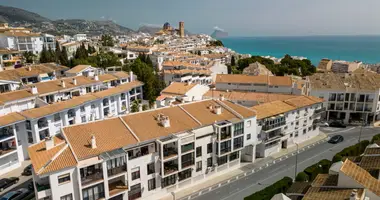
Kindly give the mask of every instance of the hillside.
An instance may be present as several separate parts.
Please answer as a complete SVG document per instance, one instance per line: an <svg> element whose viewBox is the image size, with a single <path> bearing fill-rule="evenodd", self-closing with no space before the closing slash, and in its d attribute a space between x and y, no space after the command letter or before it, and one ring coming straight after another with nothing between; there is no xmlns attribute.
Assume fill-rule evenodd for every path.
<svg viewBox="0 0 380 200"><path fill-rule="evenodd" d="M37 32L41 32L48 33L56 35L61 35L65 34L72 35L78 33L85 33L89 35L98 35L107 33L110 34L126 34L133 33L133 30L122 26L117 24L112 21L104 20L106 21L98 21L78 19L63 19L54 21L46 18L38 14L32 12L17 8L4 6L0 6L0 22L6 22L13 26L22 26L30 28Z"/></svg>
<svg viewBox="0 0 380 200"><path fill-rule="evenodd" d="M137 31L137 32L148 33L151 35L155 35L154 34L162 29L162 27L152 26L147 26L146 25L139 27L139 29ZM185 34L188 35L192 35L192 33L191 33L185 29Z"/></svg>

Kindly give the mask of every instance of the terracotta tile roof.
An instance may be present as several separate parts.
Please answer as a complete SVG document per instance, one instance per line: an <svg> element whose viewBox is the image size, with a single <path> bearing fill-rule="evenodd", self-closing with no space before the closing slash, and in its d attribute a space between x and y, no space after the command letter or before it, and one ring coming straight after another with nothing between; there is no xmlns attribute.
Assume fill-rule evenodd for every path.
<svg viewBox="0 0 380 200"><path fill-rule="evenodd" d="M285 113L296 109L295 107L288 104L282 101L275 101L271 102L257 105L252 107L252 109L256 111L257 115L257 119L262 119L273 116Z"/></svg>
<svg viewBox="0 0 380 200"><path fill-rule="evenodd" d="M104 152L111 151L129 145L136 144L138 141L131 133L123 123L119 117L111 119L100 121L90 123L67 127L63 129L64 134L74 153L77 157L80 160L96 156ZM96 148L92 149L91 146L91 137L94 135L96 139ZM145 119L139 122L145 124ZM144 124L142 127L144 128Z"/></svg>
<svg viewBox="0 0 380 200"><path fill-rule="evenodd" d="M378 148L366 148L364 154L367 155L380 155L380 147L376 147Z"/></svg>
<svg viewBox="0 0 380 200"><path fill-rule="evenodd" d="M252 76L237 74L217 74L215 83L238 83L263 84L267 84L275 86L292 86L293 81L292 81L291 77L287 76L265 76L267 75Z"/></svg>
<svg viewBox="0 0 380 200"><path fill-rule="evenodd" d="M17 122L25 120L25 117L18 113L14 112L12 113L10 113L6 115L0 116L0 127L2 127L8 125L13 124Z"/></svg>
<svg viewBox="0 0 380 200"><path fill-rule="evenodd" d="M5 103L14 101L23 99L30 98L34 97L36 95L34 95L29 91L31 90L15 90L17 91L12 91L4 93L0 93L0 104L5 104Z"/></svg>
<svg viewBox="0 0 380 200"><path fill-rule="evenodd" d="M82 96L81 96L65 101L63 101L37 108L26 110L21 112L22 115L30 119L35 119L39 118L59 112L67 109L67 110L72 108L83 104L87 102L92 101L97 99L98 98L91 94L87 94Z"/></svg>
<svg viewBox="0 0 380 200"><path fill-rule="evenodd" d="M100 81L105 82L114 81L112 80L117 80L119 79L115 76L111 74L103 74L98 76Z"/></svg>
<svg viewBox="0 0 380 200"><path fill-rule="evenodd" d="M191 103L180 106L183 108L194 117L203 125L207 125L212 124L216 121L230 120L231 119L237 118L239 117L223 107L222 108L222 114L218 115L214 113L213 108L217 105L221 105L216 101L212 100L207 100L209 101L202 101L195 103ZM211 106L213 107L211 110L210 107Z"/></svg>
<svg viewBox="0 0 380 200"><path fill-rule="evenodd" d="M211 71L209 70L199 70L195 69L193 70L187 69L183 69L181 70L163 70L164 74L177 74L181 75L186 74L201 74L210 75L211 73Z"/></svg>
<svg viewBox="0 0 380 200"><path fill-rule="evenodd" d="M314 180L311 185L313 187L330 186L337 186L338 182L338 175L320 174L314 179Z"/></svg>
<svg viewBox="0 0 380 200"><path fill-rule="evenodd" d="M302 199L303 200L328 200L345 200L350 199L350 196L353 191L353 189L339 188L331 188L315 187L311 187L307 192ZM364 193L364 189L357 189L358 194L362 196Z"/></svg>
<svg viewBox="0 0 380 200"><path fill-rule="evenodd" d="M181 132L195 128L200 125L186 113L178 106L172 107L167 107L155 110L133 114L127 116L121 117L128 125L141 141L144 141L154 139L176 133ZM157 119L159 113L169 117L170 121L170 127L166 128L160 125Z"/></svg>
<svg viewBox="0 0 380 200"><path fill-rule="evenodd" d="M78 65L74 67L67 71L66 72L66 73L70 73L74 74L79 73L86 69L87 68L92 66L90 65Z"/></svg>
<svg viewBox="0 0 380 200"><path fill-rule="evenodd" d="M68 67L51 63L45 63L43 64L33 65L29 67L31 67L31 71L28 70L28 67L24 67L15 69L1 71L0 74L0 80L19 81L20 81L21 78L26 77L37 76L40 74L48 73L52 73L54 71L61 71L66 70L69 68Z"/></svg>
<svg viewBox="0 0 380 200"><path fill-rule="evenodd" d="M119 78L129 78L129 73L123 71L119 71L111 74Z"/></svg>
<svg viewBox="0 0 380 200"><path fill-rule="evenodd" d="M364 187L374 193L378 196L380 196L380 180L378 180L371 176L372 175L365 170L354 163L347 159L343 164L340 170L340 172L344 173L347 176L351 178Z"/></svg>
<svg viewBox="0 0 380 200"><path fill-rule="evenodd" d="M99 98L103 98L105 97L114 95L127 92L134 88L145 85L143 83L139 81L134 81L130 82L119 85L116 87L101 91L94 93L91 94Z"/></svg>
<svg viewBox="0 0 380 200"><path fill-rule="evenodd" d="M94 79L83 76L75 76L77 77L59 79L51 81L41 82L29 85L30 87L32 86L36 86L38 91L38 94L41 95L51 94L56 93L62 91L67 91L71 89L78 88L82 86L91 85L98 83L99 83L99 81L95 81ZM74 85L73 82L73 78L75 78L78 84ZM61 81L65 81L65 88L62 87Z"/></svg>
<svg viewBox="0 0 380 200"><path fill-rule="evenodd" d="M56 171L70 167L73 167L77 165L77 162L69 146L66 146L64 150L58 155L57 155L55 159L50 162L39 174L43 174L51 172Z"/></svg>
<svg viewBox="0 0 380 200"><path fill-rule="evenodd" d="M245 118L249 118L255 116L256 116L256 111L253 110L249 108L242 106L238 104L233 103L229 101L223 101L224 104L231 108L240 115L244 117Z"/></svg>
<svg viewBox="0 0 380 200"><path fill-rule="evenodd" d="M2 33L7 36L23 37L39 37L42 35L39 33L28 32L14 31L7 31Z"/></svg>
<svg viewBox="0 0 380 200"><path fill-rule="evenodd" d="M173 82L163 90L161 92L162 94L173 95L184 95L194 87L196 86L196 84L192 84L177 82Z"/></svg>
<svg viewBox="0 0 380 200"><path fill-rule="evenodd" d="M305 194L310 187L311 185L311 183L307 182L294 182L291 186L286 192L288 194L292 193L295 194Z"/></svg>
<svg viewBox="0 0 380 200"><path fill-rule="evenodd" d="M316 73L309 77L312 90L313 89L325 89L330 90L337 89L344 90L347 88L355 89L378 90L380 87L380 74L372 73L358 74L326 73Z"/></svg>
<svg viewBox="0 0 380 200"><path fill-rule="evenodd" d="M52 160L60 151L66 147L65 141L61 138L59 136L55 136L53 137L54 143L54 147L48 150L46 148L46 144L45 140L39 143L32 145L28 148L29 155L33 166L34 171L38 174L39 174L41 170L49 164Z"/></svg>
<svg viewBox="0 0 380 200"><path fill-rule="evenodd" d="M359 166L368 171L371 170L376 169L380 169L380 155L376 156L362 156L360 162Z"/></svg>
<svg viewBox="0 0 380 200"><path fill-rule="evenodd" d="M234 101L254 101L262 103L270 102L278 100L284 100L296 97L295 95L282 94L268 93L247 92L243 91L221 91L215 90L217 91L212 91L210 90L203 96L208 97L213 97L217 98L221 96L219 95L223 95L225 99L231 100Z"/></svg>
<svg viewBox="0 0 380 200"><path fill-rule="evenodd" d="M323 102L323 100L315 97L310 98L307 96L299 96L292 98L283 101L286 103L297 108L300 108L312 105L314 104Z"/></svg>

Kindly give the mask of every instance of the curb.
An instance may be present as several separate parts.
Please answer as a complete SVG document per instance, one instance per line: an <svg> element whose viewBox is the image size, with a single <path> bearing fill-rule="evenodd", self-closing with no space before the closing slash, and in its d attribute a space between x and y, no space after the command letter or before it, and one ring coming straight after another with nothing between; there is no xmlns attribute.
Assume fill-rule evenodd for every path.
<svg viewBox="0 0 380 200"><path fill-rule="evenodd" d="M285 160L291 157L296 155L295 151L291 152L276 159L272 161L265 163L261 166L255 168L249 171L239 174L234 177L225 180L220 182L213 185L197 191L178 199L179 200L190 200L194 198L196 198L204 194L208 193L221 187L234 182L240 179L254 174L277 163ZM325 142L328 141L329 137L327 135L327 137L305 146L299 149L298 152L299 153L309 149L314 146Z"/></svg>

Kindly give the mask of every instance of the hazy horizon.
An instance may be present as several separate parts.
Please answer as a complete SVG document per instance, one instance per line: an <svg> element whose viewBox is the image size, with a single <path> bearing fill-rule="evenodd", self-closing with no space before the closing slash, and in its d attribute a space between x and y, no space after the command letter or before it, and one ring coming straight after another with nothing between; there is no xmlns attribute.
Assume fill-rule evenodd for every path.
<svg viewBox="0 0 380 200"><path fill-rule="evenodd" d="M252 37L273 36L326 36L365 35L374 36L380 34L380 26L375 22L380 21L380 15L377 10L380 5L380 0L365 0L361 1L349 0L321 0L314 2L299 0L238 0L234 1L222 0L187 1L153 0L142 0L138 1L118 0L103 1L97 0L88 1L80 0L67 0L63 1L55 0L2 0L1 5L21 8L36 13L53 20L62 19L112 20L119 24L137 30L142 24L161 26L166 22L176 27L179 21L184 21L186 29L193 33L202 33L211 34L215 28L227 31L230 36Z"/></svg>

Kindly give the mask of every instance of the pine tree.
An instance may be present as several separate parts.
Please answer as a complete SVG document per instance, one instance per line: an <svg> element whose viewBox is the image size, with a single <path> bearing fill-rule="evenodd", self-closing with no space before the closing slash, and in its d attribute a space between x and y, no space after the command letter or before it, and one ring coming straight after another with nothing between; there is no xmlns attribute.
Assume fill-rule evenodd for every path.
<svg viewBox="0 0 380 200"><path fill-rule="evenodd" d="M47 63L48 61L48 53L45 46L44 45L40 54L40 63Z"/></svg>
<svg viewBox="0 0 380 200"><path fill-rule="evenodd" d="M67 53L66 47L62 47L62 48L59 59L60 60L60 64L65 66L69 66L70 64Z"/></svg>
<svg viewBox="0 0 380 200"><path fill-rule="evenodd" d="M60 46L58 41L56 41L55 48L55 61L56 63L60 63L61 51Z"/></svg>
<svg viewBox="0 0 380 200"><path fill-rule="evenodd" d="M48 59L48 62L54 62L56 59L55 52L51 49L50 45L48 49L48 55L47 53L48 57L47 61Z"/></svg>
<svg viewBox="0 0 380 200"><path fill-rule="evenodd" d="M152 67L153 67L153 65L152 60L151 60L149 55L147 55L145 62L147 64Z"/></svg>

